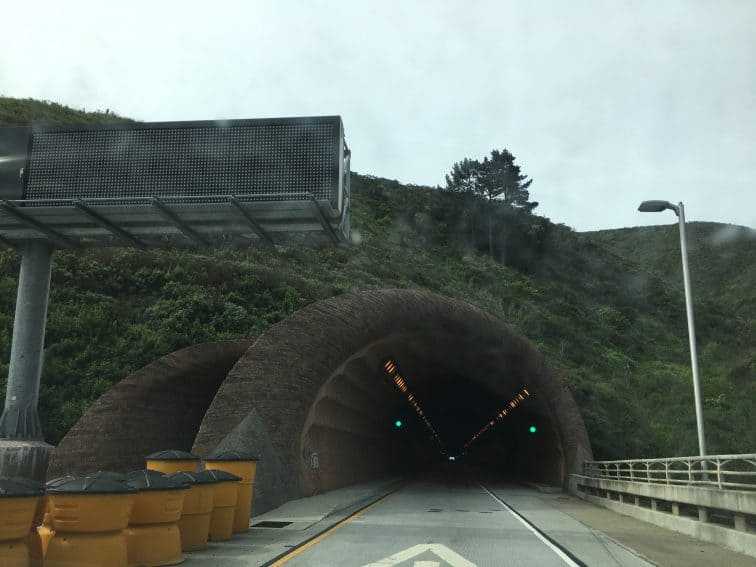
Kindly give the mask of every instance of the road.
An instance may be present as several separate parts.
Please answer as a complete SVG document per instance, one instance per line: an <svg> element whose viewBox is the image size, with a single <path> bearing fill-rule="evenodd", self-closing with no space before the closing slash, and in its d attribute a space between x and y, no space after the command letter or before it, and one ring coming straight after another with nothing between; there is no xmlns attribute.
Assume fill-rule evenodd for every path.
<svg viewBox="0 0 756 567"><path fill-rule="evenodd" d="M467 470L457 466L414 479L384 478L290 501L282 506L252 518L250 531L225 542L210 542L205 550L185 554L185 567L336 566L363 567L457 567L569 565L574 556L575 564L602 567L684 567L718 565L751 567L754 559L596 506L549 487L524 485L478 470ZM523 519L537 528L536 533L519 520ZM556 550L548 546L549 542L556 542Z"/></svg>
<svg viewBox="0 0 756 567"><path fill-rule="evenodd" d="M532 502L525 503L528 515L534 515L547 524L551 521L561 526L558 540L534 528L522 515L506 504L508 497L523 504L521 487L503 485L485 486L474 480L440 479L412 482L362 512L345 520L330 530L272 564L278 566L386 567L390 566L431 567L497 567L530 565L542 567L559 567L583 565L579 559L573 560L570 548L584 548L590 543L594 559L590 564L619 565L648 565L621 547L611 551L581 524L574 531L565 525L560 513L552 508L540 509ZM608 553L602 560L600 553Z"/></svg>

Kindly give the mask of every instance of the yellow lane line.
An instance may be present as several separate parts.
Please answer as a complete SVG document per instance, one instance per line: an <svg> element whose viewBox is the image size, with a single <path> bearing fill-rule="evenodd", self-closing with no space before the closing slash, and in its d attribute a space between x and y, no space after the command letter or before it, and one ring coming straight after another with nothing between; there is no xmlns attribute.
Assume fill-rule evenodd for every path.
<svg viewBox="0 0 756 567"><path fill-rule="evenodd" d="M285 564L290 560L326 538L353 521L360 518L369 511L377 506L395 494L395 491L386 495L375 502L364 508L353 515L346 518L311 540L293 550L288 554L270 565L270 567L278 567Z"/></svg>

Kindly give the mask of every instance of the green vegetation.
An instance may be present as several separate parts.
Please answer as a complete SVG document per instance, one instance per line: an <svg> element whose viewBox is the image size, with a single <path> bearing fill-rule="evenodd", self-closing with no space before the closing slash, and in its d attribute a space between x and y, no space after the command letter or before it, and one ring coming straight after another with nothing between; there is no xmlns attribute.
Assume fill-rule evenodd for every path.
<svg viewBox="0 0 756 567"><path fill-rule="evenodd" d="M494 259L494 237L497 244L497 251L507 248L506 243L515 234L522 232L518 223L511 221L523 218L522 211L530 212L538 206L538 202L530 202L528 189L533 182L521 173L521 167L514 163L515 158L507 149L502 151L494 150L483 161L466 158L460 162L455 163L450 173L446 175L446 190L463 195L464 208L470 227L470 240L473 247L478 249L478 240L475 225L476 218L482 205L486 212L487 237L489 257ZM455 215L459 208L459 200L456 200ZM513 224L517 226L512 231Z"/></svg>
<svg viewBox="0 0 756 567"><path fill-rule="evenodd" d="M30 124L45 125L62 125L93 124L133 122L133 120L124 118L112 113L108 110L104 111L88 112L81 110L76 110L56 103L29 99L18 99L0 96L0 126L22 126Z"/></svg>
<svg viewBox="0 0 756 567"><path fill-rule="evenodd" d="M221 248L211 252L171 249L143 252L127 248L55 253L40 412L49 442L57 442L93 400L120 378L173 350L203 341L255 336L306 304L341 293L380 288L421 288L474 303L524 333L565 374L583 412L596 455L602 459L696 454L697 450L684 309L675 226L580 234L523 210L496 207L500 241L490 259L485 225L478 240L467 210L469 195L354 174L352 222L355 244L336 247ZM754 451L756 438L752 408L756 395L756 311L754 230L693 222L689 229L709 449L719 453ZM0 250L0 377L6 377L20 255L12 250ZM14 121L56 120L53 106L33 101L0 101L0 126L8 115L7 104L27 108L13 111Z"/></svg>

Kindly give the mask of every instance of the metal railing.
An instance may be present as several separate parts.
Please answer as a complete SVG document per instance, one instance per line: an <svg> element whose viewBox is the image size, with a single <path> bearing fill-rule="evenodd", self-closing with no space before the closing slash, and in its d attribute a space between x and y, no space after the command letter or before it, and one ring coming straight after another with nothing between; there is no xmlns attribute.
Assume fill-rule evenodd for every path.
<svg viewBox="0 0 756 567"><path fill-rule="evenodd" d="M737 455L715 455L687 457L606 461L584 461L583 471L585 476L606 479L674 485L691 485L724 489L756 490L756 454L741 454Z"/></svg>

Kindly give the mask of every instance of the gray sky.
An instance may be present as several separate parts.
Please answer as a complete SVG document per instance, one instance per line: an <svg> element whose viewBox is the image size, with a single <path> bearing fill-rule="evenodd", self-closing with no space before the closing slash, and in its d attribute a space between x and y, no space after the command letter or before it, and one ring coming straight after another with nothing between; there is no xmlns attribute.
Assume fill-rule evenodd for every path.
<svg viewBox="0 0 756 567"><path fill-rule="evenodd" d="M270 0L191 2L3 0L0 40L0 95L45 99L88 110L107 109L140 120L179 120L341 114L357 171L419 184L440 185L453 163L466 157L481 158L494 148L508 148L533 182L530 196L542 204L535 212L580 230L676 222L673 213L645 214L635 211L640 200L653 198L685 202L688 219L726 222L756 227L756 0L511 1L404 1Z"/></svg>

